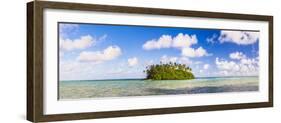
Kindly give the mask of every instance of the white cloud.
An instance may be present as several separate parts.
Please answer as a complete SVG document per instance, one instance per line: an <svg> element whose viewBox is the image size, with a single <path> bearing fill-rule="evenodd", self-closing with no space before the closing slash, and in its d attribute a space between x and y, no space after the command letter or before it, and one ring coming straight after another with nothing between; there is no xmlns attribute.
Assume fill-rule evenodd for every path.
<svg viewBox="0 0 281 123"><path fill-rule="evenodd" d="M217 34L213 34L212 36L207 38L206 41L209 43L213 44L217 41L214 41L217 39L218 35Z"/></svg>
<svg viewBox="0 0 281 123"><path fill-rule="evenodd" d="M238 61L230 61L217 58L216 57L215 63L219 71L219 74L223 75L232 76L255 76L259 74L259 64L258 57L256 58L248 58L245 56L246 57L242 58Z"/></svg>
<svg viewBox="0 0 281 123"><path fill-rule="evenodd" d="M97 63L105 61L112 60L116 58L122 54L122 53L121 49L117 46L110 46L108 47L102 51L93 51L95 52L89 51L85 51L81 52L79 56L77 58L78 61L87 62L97 62Z"/></svg>
<svg viewBox="0 0 281 123"><path fill-rule="evenodd" d="M206 70L209 69L209 64L206 64L202 67Z"/></svg>
<svg viewBox="0 0 281 123"><path fill-rule="evenodd" d="M64 23L60 23L59 26L60 38L65 38L69 36L71 34L76 33L79 27L79 25L78 24Z"/></svg>
<svg viewBox="0 0 281 123"><path fill-rule="evenodd" d="M143 49L148 50L158 49L165 48L172 48L170 47L178 48L182 48L189 47L194 44L197 44L197 39L196 35L191 35L179 33L176 37L172 38L172 36L168 35L163 35L157 40L150 40L148 41L143 45Z"/></svg>
<svg viewBox="0 0 281 123"><path fill-rule="evenodd" d="M194 73L198 75L196 76L201 76L201 77L210 75L210 71L209 73L208 70L210 67L210 65L208 64L204 64L202 67L198 65L196 65L196 67L194 68L196 68L194 72L196 72Z"/></svg>
<svg viewBox="0 0 281 123"><path fill-rule="evenodd" d="M175 37L174 37L172 42L172 46L176 48L182 48L189 47L194 44L197 44L197 39L196 35L191 35L191 36L187 34L184 34L180 33Z"/></svg>
<svg viewBox="0 0 281 123"><path fill-rule="evenodd" d="M129 58L128 60L128 64L131 68L132 67L138 64L138 59L135 57L131 58Z"/></svg>
<svg viewBox="0 0 281 123"><path fill-rule="evenodd" d="M234 31L224 30L223 32L222 30L218 39L221 43L228 42L237 43L235 44L242 45L247 45L252 44L258 41L259 37L259 32L239 31Z"/></svg>
<svg viewBox="0 0 281 123"><path fill-rule="evenodd" d="M249 65L254 64L258 64L258 58L254 59L243 58L245 59L241 59L241 64Z"/></svg>
<svg viewBox="0 0 281 123"><path fill-rule="evenodd" d="M87 48L94 44L95 42L95 40L89 35L85 35L87 36L82 36L78 39L71 40L69 39L63 40L65 39L60 39L60 47L62 50L69 51L78 49L82 49Z"/></svg>
<svg viewBox="0 0 281 123"><path fill-rule="evenodd" d="M143 46L144 49L147 50L157 49L166 48L170 48L172 43L172 37L169 35L163 35L157 40L154 39L154 40L147 41Z"/></svg>
<svg viewBox="0 0 281 123"><path fill-rule="evenodd" d="M187 57L200 57L209 55L206 50L202 47L195 49L191 47L192 45L197 44L198 41L196 35L191 35L180 33L178 35L173 38L169 35L163 35L157 40L152 40L148 41L143 45L143 49L148 50L158 49L165 48L176 48L181 50L181 52L182 56Z"/></svg>
<svg viewBox="0 0 281 123"><path fill-rule="evenodd" d="M229 56L231 59L235 59L239 60L245 58L246 58L246 54L245 56L242 52L232 52L234 53L230 53Z"/></svg>
<svg viewBox="0 0 281 123"><path fill-rule="evenodd" d="M90 77L94 76L92 75L97 75L97 73L93 74L91 74L91 72L96 71L96 63L82 62L75 61L71 60L73 61L60 61L59 72L60 70L60 79L63 80L69 80L84 79ZM89 76L90 75L92 76Z"/></svg>
<svg viewBox="0 0 281 123"><path fill-rule="evenodd" d="M183 48L181 52L182 56L189 57L197 57L208 56L209 55L205 49L201 47L200 47L196 49L192 49L194 48L186 47L188 48Z"/></svg>
<svg viewBox="0 0 281 123"><path fill-rule="evenodd" d="M216 64L218 69L223 70L238 71L240 69L238 64L236 62L232 61L222 60L218 58L217 57L215 62Z"/></svg>

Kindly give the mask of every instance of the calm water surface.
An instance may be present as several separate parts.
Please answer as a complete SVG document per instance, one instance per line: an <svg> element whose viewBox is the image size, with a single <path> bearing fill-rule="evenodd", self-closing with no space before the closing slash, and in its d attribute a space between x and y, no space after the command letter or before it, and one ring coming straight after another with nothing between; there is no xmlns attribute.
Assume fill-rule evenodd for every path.
<svg viewBox="0 0 281 123"><path fill-rule="evenodd" d="M76 99L91 98L114 97L139 96L160 95L166 95L189 94L212 93L236 92L240 92L259 91L259 84L258 77L223 77L217 78L214 77L210 78L199 78L191 80L162 80L156 81L152 80L132 79L108 80L80 80L64 81L60 81L59 86L59 99Z"/></svg>

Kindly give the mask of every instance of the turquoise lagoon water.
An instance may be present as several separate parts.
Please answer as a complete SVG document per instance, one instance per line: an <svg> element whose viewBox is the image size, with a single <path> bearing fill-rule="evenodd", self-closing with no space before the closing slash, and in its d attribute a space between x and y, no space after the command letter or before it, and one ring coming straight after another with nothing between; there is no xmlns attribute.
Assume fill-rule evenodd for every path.
<svg viewBox="0 0 281 123"><path fill-rule="evenodd" d="M191 94L210 93L240 92L259 91L259 84L258 77L210 77L208 78L198 78L191 80L161 80L157 81L153 80L133 79L106 80L82 80L60 81L59 84L59 99L75 99L92 98L115 97L140 96L165 95Z"/></svg>

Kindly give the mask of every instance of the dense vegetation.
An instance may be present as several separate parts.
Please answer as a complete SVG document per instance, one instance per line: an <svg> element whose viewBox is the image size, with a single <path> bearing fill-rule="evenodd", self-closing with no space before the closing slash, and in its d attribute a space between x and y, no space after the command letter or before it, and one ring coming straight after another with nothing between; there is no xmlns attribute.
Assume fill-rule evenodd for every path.
<svg viewBox="0 0 281 123"><path fill-rule="evenodd" d="M147 79L158 80L178 80L193 79L195 78L192 72L192 69L184 64L172 63L171 62L169 63L164 64L162 63L148 66L144 72L147 74Z"/></svg>

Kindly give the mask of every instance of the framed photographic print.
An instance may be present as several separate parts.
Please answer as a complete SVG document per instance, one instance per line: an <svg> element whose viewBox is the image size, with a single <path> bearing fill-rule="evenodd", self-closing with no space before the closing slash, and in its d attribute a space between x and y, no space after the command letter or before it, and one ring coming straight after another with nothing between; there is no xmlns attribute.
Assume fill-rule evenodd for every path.
<svg viewBox="0 0 281 123"><path fill-rule="evenodd" d="M37 1L27 3L27 120L35 122L43 122L67 120L130 116L177 113L236 109L266 107L273 107L273 16L208 12L147 8L87 4Z"/></svg>

